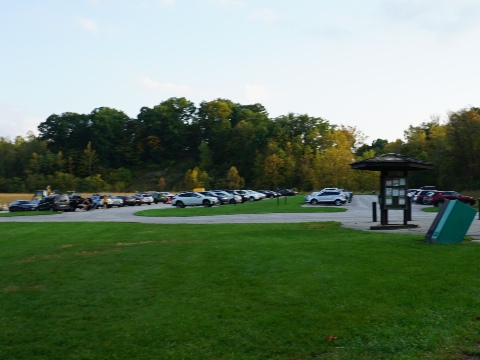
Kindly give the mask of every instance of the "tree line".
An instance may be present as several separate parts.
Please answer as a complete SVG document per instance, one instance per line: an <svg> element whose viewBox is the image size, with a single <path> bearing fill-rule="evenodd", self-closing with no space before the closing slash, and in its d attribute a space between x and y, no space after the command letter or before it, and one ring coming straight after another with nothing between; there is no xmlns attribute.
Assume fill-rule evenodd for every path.
<svg viewBox="0 0 480 360"><path fill-rule="evenodd" d="M432 171L409 174L411 187L430 183L442 188L469 189L480 189L480 164L478 160L480 145L480 110L475 107L448 114L447 124L441 124L438 118L407 129L403 140L399 139L394 142L378 139L367 145L363 134L354 127L332 124L323 118L294 113L272 118L261 104L245 105L222 99L201 102L198 107L184 97L168 99L153 107L142 107L136 118L131 118L121 111L106 107L95 108L89 115L67 112L59 115L54 114L38 125L38 136L18 137L12 141L0 136L0 192L30 192L50 185L52 189L86 192L105 191L169 190L176 191L199 187L212 188L250 188L263 189L290 188L305 191L334 186L357 190L370 190L378 187L378 172L351 170L352 162L392 152L435 163Z"/></svg>

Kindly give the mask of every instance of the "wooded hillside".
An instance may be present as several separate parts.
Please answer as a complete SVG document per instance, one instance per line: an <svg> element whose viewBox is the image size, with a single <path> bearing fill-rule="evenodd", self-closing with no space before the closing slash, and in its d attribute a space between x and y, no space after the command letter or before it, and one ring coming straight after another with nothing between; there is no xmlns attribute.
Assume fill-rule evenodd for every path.
<svg viewBox="0 0 480 360"><path fill-rule="evenodd" d="M381 138L365 145L363 134L356 128L333 124L322 118L292 113L271 119L262 104L244 105L224 99L203 102L197 107L186 98L171 98L152 108L143 107L136 118L130 118L120 110L104 107L95 109L89 114L67 113L51 115L38 126L39 136L18 137L12 141L0 137L0 192L30 192L50 185L52 189L84 191L179 190L195 187L218 188L293 188L304 192L324 187L336 186L358 191L362 189L369 190L378 187L378 174L374 172L350 170L349 163L384 153L393 152L435 163L435 170L410 174L410 188L426 184L455 190L480 189L480 108L463 109L450 114L447 123L441 124L438 119L405 129L405 138L390 142Z"/></svg>

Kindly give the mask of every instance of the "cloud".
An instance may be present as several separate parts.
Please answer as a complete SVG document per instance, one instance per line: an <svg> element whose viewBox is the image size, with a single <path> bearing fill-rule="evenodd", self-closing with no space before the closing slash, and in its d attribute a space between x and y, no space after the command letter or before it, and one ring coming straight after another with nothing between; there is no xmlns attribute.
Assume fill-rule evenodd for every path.
<svg viewBox="0 0 480 360"><path fill-rule="evenodd" d="M166 82L167 83L162 83L145 76L140 79L140 83L143 88L154 91L166 92L176 94L187 94L191 92L191 91L187 86L174 84Z"/></svg>
<svg viewBox="0 0 480 360"><path fill-rule="evenodd" d="M97 23L93 20L85 18L77 17L77 23L85 30L92 33L97 33L99 30Z"/></svg>
<svg viewBox="0 0 480 360"><path fill-rule="evenodd" d="M264 86L260 84L246 84L244 88L244 92L246 97L250 102L255 103L261 103L265 101L270 99L272 96L271 92Z"/></svg>
<svg viewBox="0 0 480 360"><path fill-rule="evenodd" d="M272 10L268 8L264 8L262 9L251 12L248 16L248 19L254 21L259 21L264 23L268 25L271 25L286 17L276 13Z"/></svg>

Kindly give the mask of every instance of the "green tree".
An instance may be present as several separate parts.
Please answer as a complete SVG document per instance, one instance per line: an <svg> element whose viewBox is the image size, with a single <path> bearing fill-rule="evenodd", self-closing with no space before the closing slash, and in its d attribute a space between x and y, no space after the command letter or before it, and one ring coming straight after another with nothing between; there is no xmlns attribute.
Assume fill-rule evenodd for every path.
<svg viewBox="0 0 480 360"><path fill-rule="evenodd" d="M97 154L99 161L104 168L118 168L129 164L131 157L131 139L128 130L132 121L124 112L105 107L94 109L89 115L89 119L91 124L91 142Z"/></svg>
<svg viewBox="0 0 480 360"><path fill-rule="evenodd" d="M449 174L452 180L451 184L456 186L460 189L471 189L480 187L480 167L477 165L480 164L480 114L473 108L471 109L463 109L457 112L449 114L449 118L446 127L446 135L445 137L447 145L446 153L447 159L450 169Z"/></svg>
<svg viewBox="0 0 480 360"><path fill-rule="evenodd" d="M88 142L86 147L83 151L83 155L81 159L80 158L80 163L79 167L82 175L89 177L93 175L95 167L95 166L98 162L98 157L96 152L92 147L92 143Z"/></svg>

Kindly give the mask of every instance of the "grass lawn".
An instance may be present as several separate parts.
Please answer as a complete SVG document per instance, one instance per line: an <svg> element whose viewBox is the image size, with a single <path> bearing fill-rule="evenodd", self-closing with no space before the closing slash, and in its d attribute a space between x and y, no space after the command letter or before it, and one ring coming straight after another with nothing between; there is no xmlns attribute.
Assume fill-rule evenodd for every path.
<svg viewBox="0 0 480 360"><path fill-rule="evenodd" d="M478 274L479 244L470 241L455 245L427 245L422 236L365 232L341 228L336 222L291 224L154 225L127 223L0 223L0 325L0 359L7 359L270 359L403 359L473 359L479 354L480 318L480 278Z"/></svg>
<svg viewBox="0 0 480 360"><path fill-rule="evenodd" d="M181 208L162 209L142 210L135 213L135 215L143 216L162 217L201 216L223 215L246 214L290 213L334 212L343 212L347 211L349 205L343 206L328 205L322 206L305 205L302 197L295 197L291 198L274 199L252 202L247 202L242 204L232 205L225 205L209 207L204 207L200 206Z"/></svg>

